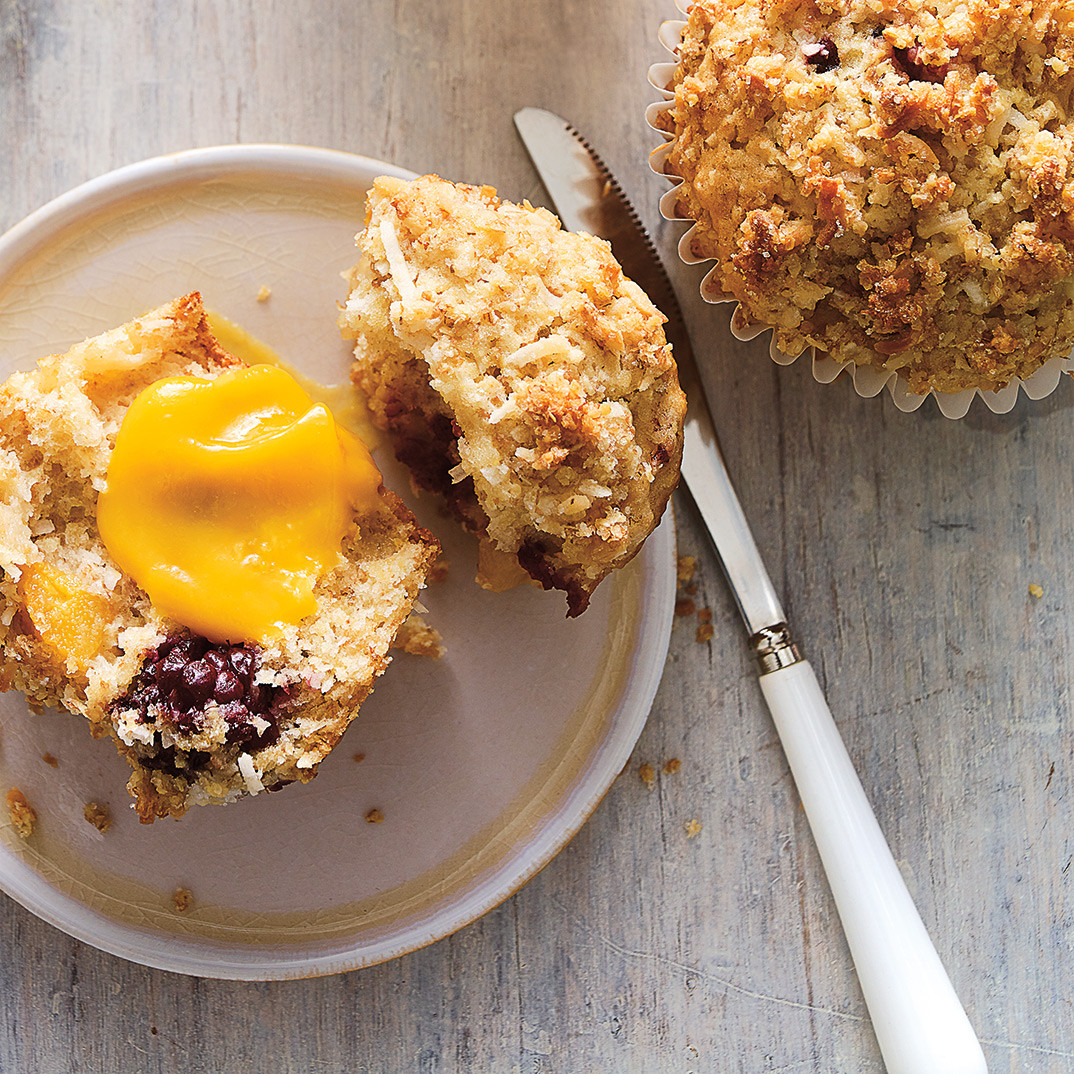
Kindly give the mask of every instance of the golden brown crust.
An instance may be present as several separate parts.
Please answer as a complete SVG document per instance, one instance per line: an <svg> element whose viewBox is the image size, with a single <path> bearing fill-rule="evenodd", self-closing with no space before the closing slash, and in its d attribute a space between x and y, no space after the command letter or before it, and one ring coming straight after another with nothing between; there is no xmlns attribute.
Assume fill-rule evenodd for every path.
<svg viewBox="0 0 1074 1074"><path fill-rule="evenodd" d="M358 238L362 258L351 274L351 291L339 324L356 342L353 378L369 398L372 417L386 431L417 485L445 496L454 514L473 532L516 560L532 578L568 593L569 615L581 613L599 580L634 556L659 519L678 477L685 403L662 328L663 318L639 288L625 277L606 243L587 235L563 232L547 211L500 201L490 187L470 187L427 176L413 182L379 178L369 194L367 227Z"/></svg>
<svg viewBox="0 0 1074 1074"><path fill-rule="evenodd" d="M375 506L357 514L343 540L341 561L316 582L317 611L260 651L258 683L285 693L277 740L245 745L227 738L227 721L215 717L198 728L170 730L168 743L125 696L148 655L184 628L162 616L133 581L118 570L96 532L96 504L119 426L128 406L142 389L162 377L184 374L213 376L238 362L220 349L207 326L200 298L195 292L38 364L32 372L14 375L0 390L0 680L2 687L24 690L33 708L56 705L87 717L94 736L111 735L134 770L129 786L141 820L182 815L191 803L218 802L312 778L319 763L338 740L388 662L391 642L407 614L440 547L393 493L382 489ZM40 563L58 570L100 616L101 648L85 662L58 648L36 625L28 608L24 578Z"/></svg>
<svg viewBox="0 0 1074 1074"><path fill-rule="evenodd" d="M674 82L675 100L664 121L676 141L665 168L684 179L678 197L679 214L696 220L694 254L716 260L716 287L739 301L748 321L774 326L779 347L793 355L812 345L836 358L901 372L914 392L1002 388L1014 378L1028 377L1052 356L1066 356L1074 343L1074 136L1070 103L1074 87L1074 23L1066 5L1055 0L700 0L691 7Z"/></svg>

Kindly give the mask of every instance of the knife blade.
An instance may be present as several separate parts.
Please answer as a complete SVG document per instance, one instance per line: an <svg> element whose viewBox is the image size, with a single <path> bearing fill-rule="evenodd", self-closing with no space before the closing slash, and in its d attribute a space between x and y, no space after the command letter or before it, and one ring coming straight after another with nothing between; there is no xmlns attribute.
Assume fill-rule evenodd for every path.
<svg viewBox="0 0 1074 1074"><path fill-rule="evenodd" d="M720 452L686 327L672 286L656 250L628 198L589 143L563 119L542 109L525 108L514 115L517 130L565 228L605 237L627 275L640 285L668 319L664 329L672 346L687 399L682 474L705 523L760 663L760 684L790 766L826 872L884 1060L890 1074L988 1074L981 1047L912 900L845 749L813 670L794 645L778 598L751 533Z"/></svg>

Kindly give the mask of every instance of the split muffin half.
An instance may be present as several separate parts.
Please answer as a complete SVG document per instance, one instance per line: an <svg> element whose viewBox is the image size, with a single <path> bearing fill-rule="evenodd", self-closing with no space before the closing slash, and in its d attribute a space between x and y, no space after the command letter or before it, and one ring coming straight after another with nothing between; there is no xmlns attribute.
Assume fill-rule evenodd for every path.
<svg viewBox="0 0 1074 1074"><path fill-rule="evenodd" d="M33 706L56 705L86 717L95 736L111 735L134 771L128 785L142 822L183 814L191 804L219 803L312 778L389 662L389 650L438 552L437 542L387 488L359 441L349 436L280 369L246 366L222 350L208 328L199 294L195 292L12 376L0 391L0 687L23 690Z"/></svg>
<svg viewBox="0 0 1074 1074"><path fill-rule="evenodd" d="M386 177L377 179L368 195L366 228L356 238L362 256L350 274L350 292L340 316L341 331L355 340L354 380L368 397L373 420L388 434L398 458L409 467L415 485L443 496L454 514L481 542L479 582L501 589L529 576L545 587L566 591L569 617L582 613L599 581L634 557L659 520L678 480L685 401L662 327L664 318L640 288L625 276L606 242L586 234L565 232L550 212L500 200L492 188L458 185L427 175L412 182Z"/></svg>

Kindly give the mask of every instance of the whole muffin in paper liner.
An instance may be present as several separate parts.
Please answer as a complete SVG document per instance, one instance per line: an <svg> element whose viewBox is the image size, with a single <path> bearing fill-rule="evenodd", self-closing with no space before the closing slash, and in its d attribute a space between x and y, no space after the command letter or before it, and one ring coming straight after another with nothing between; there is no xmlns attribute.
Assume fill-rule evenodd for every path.
<svg viewBox="0 0 1074 1074"><path fill-rule="evenodd" d="M1069 353L1074 342L1074 123L1074 10L1049 0L948 2L847 0L831 3L701 0L691 6L681 40L669 107L658 110L655 122L673 138L664 171L683 180L675 193L677 215L694 220L690 254L717 262L709 287L739 300L739 323L773 327L777 348L793 356L812 346L836 360L900 374L912 392L996 391Z"/></svg>

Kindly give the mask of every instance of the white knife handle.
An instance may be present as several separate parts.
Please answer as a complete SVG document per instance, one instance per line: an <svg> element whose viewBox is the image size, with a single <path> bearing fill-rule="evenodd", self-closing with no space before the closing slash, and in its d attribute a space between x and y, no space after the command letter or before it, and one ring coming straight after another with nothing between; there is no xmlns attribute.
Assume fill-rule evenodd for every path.
<svg viewBox="0 0 1074 1074"><path fill-rule="evenodd" d="M877 1038L889 1074L988 1074L981 1047L916 909L855 772L810 663L801 661L761 676L760 683L790 765L842 921Z"/></svg>

